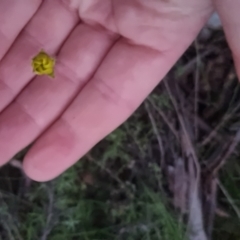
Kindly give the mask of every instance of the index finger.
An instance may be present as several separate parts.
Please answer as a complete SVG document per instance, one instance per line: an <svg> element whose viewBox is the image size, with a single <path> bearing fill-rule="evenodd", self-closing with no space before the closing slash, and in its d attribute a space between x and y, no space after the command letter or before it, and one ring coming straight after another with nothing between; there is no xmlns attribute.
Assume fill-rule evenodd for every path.
<svg viewBox="0 0 240 240"><path fill-rule="evenodd" d="M12 44L19 33L31 18L37 10L40 5L42 1L43 0L17 0L19 1L13 0L0 0L0 61Z"/></svg>

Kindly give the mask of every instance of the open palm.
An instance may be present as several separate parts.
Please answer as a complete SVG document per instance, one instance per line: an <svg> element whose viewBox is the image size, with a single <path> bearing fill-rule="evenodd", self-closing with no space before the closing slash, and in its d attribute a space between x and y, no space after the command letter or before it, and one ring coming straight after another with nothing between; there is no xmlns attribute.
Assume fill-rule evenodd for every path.
<svg viewBox="0 0 240 240"><path fill-rule="evenodd" d="M34 141L36 141L24 159L24 168L27 174L32 178L39 181L46 181L57 176L73 164L105 136L127 119L164 76L191 43L214 9L210 0L71 0L0 0L0 165L6 163L14 154ZM42 49L56 57L55 79L45 76L34 76L31 66L31 59ZM230 3L233 12L236 6L240 7L239 3L235 0ZM230 43L232 48L237 48L237 41L235 37ZM219 3L219 9L225 17L224 7ZM232 16L226 25L238 18ZM227 33L230 38L234 31L230 29ZM240 42L240 33L238 32L238 42ZM238 62L239 54L234 58Z"/></svg>

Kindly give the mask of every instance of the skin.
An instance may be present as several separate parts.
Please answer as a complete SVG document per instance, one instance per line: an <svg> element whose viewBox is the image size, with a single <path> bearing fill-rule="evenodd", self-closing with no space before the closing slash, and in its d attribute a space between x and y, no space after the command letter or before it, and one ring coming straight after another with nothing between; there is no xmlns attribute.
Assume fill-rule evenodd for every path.
<svg viewBox="0 0 240 240"><path fill-rule="evenodd" d="M130 116L166 74L195 38L215 8L221 17L229 45L232 50L237 70L240 74L240 20L239 15L240 1L212 0L69 0L0 0L0 159L0 165L4 164L16 153L34 141L33 145L25 157L23 165L26 174L31 178L37 181L46 181L56 177L72 165L98 142L122 123ZM55 78L51 79L47 76L35 76L32 71L31 60L41 49L56 57Z"/></svg>

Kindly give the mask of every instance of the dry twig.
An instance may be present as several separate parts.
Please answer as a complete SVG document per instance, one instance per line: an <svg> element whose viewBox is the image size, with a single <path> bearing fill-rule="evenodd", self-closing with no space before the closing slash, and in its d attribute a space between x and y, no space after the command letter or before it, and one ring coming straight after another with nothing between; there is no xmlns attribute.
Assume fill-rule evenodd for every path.
<svg viewBox="0 0 240 240"><path fill-rule="evenodd" d="M178 132L173 125L164 112L158 107L156 105L150 98L148 100L149 102L157 112L162 118L166 124L172 132L176 138L178 141L179 139Z"/></svg>
<svg viewBox="0 0 240 240"><path fill-rule="evenodd" d="M200 167L195 150L192 143L187 127L186 127L184 118L182 113L183 109L179 107L173 95L177 96L177 91L174 84L171 85L171 91L167 81L164 81L167 90L176 111L180 124L182 131L182 146L185 153L188 166L189 191L189 206L188 229L188 236L190 240L207 240L207 237L204 228L203 220L202 209L201 203L199 195L200 183L200 171L201 171Z"/></svg>
<svg viewBox="0 0 240 240"><path fill-rule="evenodd" d="M223 151L211 164L210 162L206 168L205 172L213 173L211 174L215 176L216 176L219 171L226 162L227 160L234 151L239 143L240 141L240 129L239 129L236 134L234 138L233 138L231 142L227 143L225 147L224 146Z"/></svg>
<svg viewBox="0 0 240 240"><path fill-rule="evenodd" d="M165 164L164 157L165 159L165 153L162 139L159 133L155 120L153 116L150 108L147 102L145 100L144 105L147 112L152 125L153 131L157 139L160 152L161 157L160 164L163 167Z"/></svg>
<svg viewBox="0 0 240 240"><path fill-rule="evenodd" d="M229 121L234 113L239 110L240 106L240 103L236 105L234 109L227 114L225 115L224 116L219 123L210 133L201 143L201 146L204 146L208 144L212 139L216 137L216 135L218 135L219 130L223 127L225 123Z"/></svg>
<svg viewBox="0 0 240 240"><path fill-rule="evenodd" d="M198 110L199 92L199 78L200 72L199 74L200 62L200 58L198 49L198 45L197 40L195 41L196 57L197 61L196 62L195 79L194 88L194 106L194 130L195 140L199 139L198 138L198 126L197 122Z"/></svg>
<svg viewBox="0 0 240 240"><path fill-rule="evenodd" d="M56 223L56 221L54 219L54 190L53 185L51 182L48 187L47 185L46 188L48 196L49 201L47 211L47 217L45 226L43 230L42 237L41 235L41 240L47 240L49 235L51 232Z"/></svg>
<svg viewBox="0 0 240 240"><path fill-rule="evenodd" d="M223 193L226 197L232 207L236 214L239 219L240 219L240 210L234 202L234 201L228 192L220 181L218 179L218 185Z"/></svg>

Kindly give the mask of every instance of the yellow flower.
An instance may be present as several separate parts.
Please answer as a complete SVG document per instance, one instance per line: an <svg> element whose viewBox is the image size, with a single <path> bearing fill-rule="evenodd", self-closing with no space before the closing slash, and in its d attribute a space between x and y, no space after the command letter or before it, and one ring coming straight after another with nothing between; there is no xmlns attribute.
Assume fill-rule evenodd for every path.
<svg viewBox="0 0 240 240"><path fill-rule="evenodd" d="M54 76L54 71L55 59L50 57L49 55L42 50L32 59L32 62L33 72L37 74L38 75L47 75L53 78Z"/></svg>

